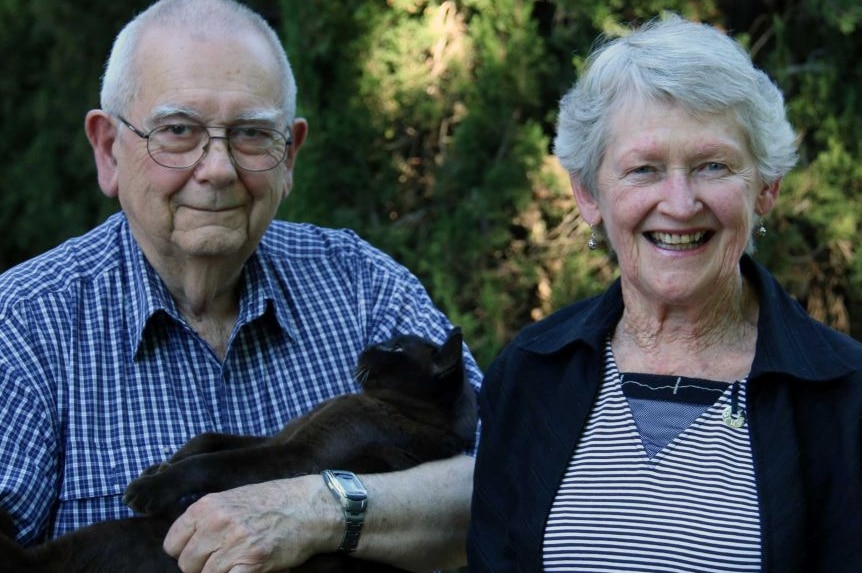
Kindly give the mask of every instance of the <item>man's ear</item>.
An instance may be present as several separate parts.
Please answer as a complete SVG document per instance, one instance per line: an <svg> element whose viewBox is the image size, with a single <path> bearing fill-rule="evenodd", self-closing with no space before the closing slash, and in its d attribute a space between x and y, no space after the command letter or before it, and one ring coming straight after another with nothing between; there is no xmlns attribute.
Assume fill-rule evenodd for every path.
<svg viewBox="0 0 862 573"><path fill-rule="evenodd" d="M756 199L755 206L755 211L760 217L764 217L772 210L776 203L779 194L781 179L778 179L770 184L765 184L762 188Z"/></svg>
<svg viewBox="0 0 862 573"><path fill-rule="evenodd" d="M601 223L602 218L596 198L583 185L575 175L570 174L570 179L574 198L583 219L591 226L595 226Z"/></svg>
<svg viewBox="0 0 862 573"><path fill-rule="evenodd" d="M117 129L110 115L101 110L92 110L86 114L85 123L85 132L93 150L98 174L98 180L101 190L106 196L116 198L118 193L118 175L117 162L114 153L114 145L117 139Z"/></svg>
<svg viewBox="0 0 862 573"><path fill-rule="evenodd" d="M291 127L291 142L285 162L287 166L281 200L284 200L291 192L293 185L293 171L299 149L303 144L308 134L308 122L303 118L296 118Z"/></svg>
<svg viewBox="0 0 862 573"><path fill-rule="evenodd" d="M286 159L290 168L293 167L298 151L306 139L309 128L307 120L303 118L296 118L291 127L291 145Z"/></svg>

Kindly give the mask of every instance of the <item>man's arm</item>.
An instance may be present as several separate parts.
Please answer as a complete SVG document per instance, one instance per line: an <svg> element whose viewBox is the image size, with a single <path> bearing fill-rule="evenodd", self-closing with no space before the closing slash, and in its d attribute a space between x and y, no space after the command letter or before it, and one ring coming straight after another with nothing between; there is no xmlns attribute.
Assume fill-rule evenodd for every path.
<svg viewBox="0 0 862 573"><path fill-rule="evenodd" d="M365 526L356 553L357 557L386 562L409 570L428 571L437 568L455 568L466 564L466 538L470 515L474 458L464 455L446 460L425 464L405 471L361 477L369 493L369 507ZM341 519L335 542L340 543L343 532L343 515Z"/></svg>
<svg viewBox="0 0 862 573"><path fill-rule="evenodd" d="M27 339L17 327L18 322L4 316L0 330L0 356L4 357L0 367L0 421L0 505L15 519L18 529L16 536L20 542L30 546L43 537L50 526L50 516L60 488L60 474L58 437L54 431L57 426L55 402L46 387L51 376L36 358L40 355L28 344Z"/></svg>
<svg viewBox="0 0 862 573"><path fill-rule="evenodd" d="M174 523L165 540L165 551L178 558L180 567L186 573L252 573L284 570L300 564L316 553L336 552L344 533L344 516L341 508L318 474L262 483L206 496L194 504ZM360 476L368 492L368 508L355 557L388 563L408 570L421 571L457 567L466 564L466 536L472 490L473 458L463 455L449 459L427 463L404 471Z"/></svg>

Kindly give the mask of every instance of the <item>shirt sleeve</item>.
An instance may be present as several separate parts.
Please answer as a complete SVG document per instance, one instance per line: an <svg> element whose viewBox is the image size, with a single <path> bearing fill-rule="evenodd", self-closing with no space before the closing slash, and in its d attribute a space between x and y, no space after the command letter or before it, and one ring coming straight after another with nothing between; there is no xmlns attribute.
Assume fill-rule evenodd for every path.
<svg viewBox="0 0 862 573"><path fill-rule="evenodd" d="M366 337L372 344L388 339L395 333L411 333L442 344L454 326L443 312L436 307L426 289L415 275L392 258L354 235L361 255L352 258L358 291L357 302L365 315L369 330ZM482 382L483 374L465 341L463 348L464 365L468 380L478 395ZM479 422L476 429L476 437L474 447L465 453L475 456L478 448L481 426Z"/></svg>
<svg viewBox="0 0 862 573"><path fill-rule="evenodd" d="M19 541L26 545L35 543L43 538L47 531L53 500L57 499L59 488L59 446L54 429L54 408L50 394L46 389L50 377L39 362L38 355L15 320L7 318L0 322L0 394L3 398L0 404L0 504L12 517L18 530Z"/></svg>
<svg viewBox="0 0 862 573"><path fill-rule="evenodd" d="M355 258L358 287L362 293L358 300L365 308L369 329L368 338L373 342L379 342L388 338L394 333L412 333L442 344L454 325L435 305L426 289L413 273L386 254L356 237L362 255ZM481 385L482 373L466 343L464 347L464 361L468 379L477 392Z"/></svg>

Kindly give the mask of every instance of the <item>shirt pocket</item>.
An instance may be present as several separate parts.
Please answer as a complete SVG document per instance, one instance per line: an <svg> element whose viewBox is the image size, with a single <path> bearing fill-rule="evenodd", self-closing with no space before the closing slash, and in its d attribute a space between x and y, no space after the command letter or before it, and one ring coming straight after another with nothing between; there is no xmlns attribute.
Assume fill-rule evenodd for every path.
<svg viewBox="0 0 862 573"><path fill-rule="evenodd" d="M128 438L110 443L100 443L84 440L66 445L61 488L51 536L55 537L91 523L130 517L135 513L123 503L122 497L128 483L140 475L141 471L150 465L165 460L164 446Z"/></svg>

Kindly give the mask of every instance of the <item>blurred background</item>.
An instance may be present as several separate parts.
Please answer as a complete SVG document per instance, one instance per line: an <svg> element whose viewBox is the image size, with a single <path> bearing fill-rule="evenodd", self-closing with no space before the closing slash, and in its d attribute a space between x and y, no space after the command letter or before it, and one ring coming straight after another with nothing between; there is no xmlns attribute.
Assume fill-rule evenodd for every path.
<svg viewBox="0 0 862 573"><path fill-rule="evenodd" d="M756 254L815 318L862 339L862 256L858 239L862 214L862 61L862 7L857 0L548 0L248 0L280 32L299 81L299 111L310 123L310 136L299 157L295 189L278 214L282 218L353 229L418 274L439 306L460 326L483 368L519 328L574 300L602 291L617 271L604 253L587 251L588 228L577 215L566 177L550 153L558 100L575 79L598 34L614 34L667 10L726 29L749 48L755 61L785 92L789 112L801 143L801 164L785 179L777 210L765 220L769 231ZM0 183L0 271L89 229L119 207L100 193L82 121L87 110L98 107L99 78L114 35L149 0L78 0L0 0Z"/></svg>

